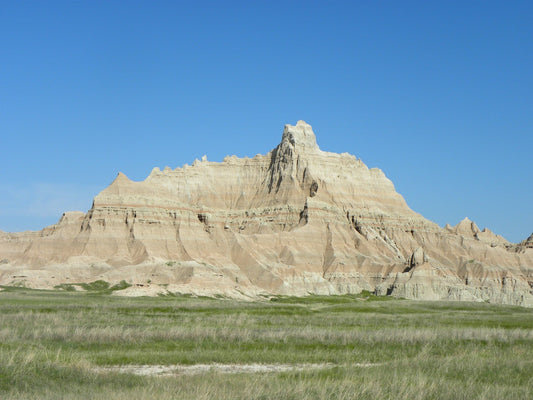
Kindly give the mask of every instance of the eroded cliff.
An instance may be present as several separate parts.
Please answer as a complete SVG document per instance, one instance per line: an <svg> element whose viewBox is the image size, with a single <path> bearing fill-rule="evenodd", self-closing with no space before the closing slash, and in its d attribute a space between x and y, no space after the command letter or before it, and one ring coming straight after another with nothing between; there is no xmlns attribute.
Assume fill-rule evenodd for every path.
<svg viewBox="0 0 533 400"><path fill-rule="evenodd" d="M320 151L310 125L300 120L295 126L286 125L279 145L268 154L247 158L227 157L220 163L202 160L181 168L154 169L143 182L133 182L122 173L94 199L93 206L87 213L65 213L58 223L39 232L0 233L0 284L22 284L39 287L99 279L115 282L125 279L134 285L129 291L153 292L172 291L243 296L262 294L352 293L368 290L407 298L473 300L533 306L533 252L531 238L515 246L487 229L482 231L467 218L456 226L442 228L411 210L392 184L379 169L369 169L355 156Z"/></svg>

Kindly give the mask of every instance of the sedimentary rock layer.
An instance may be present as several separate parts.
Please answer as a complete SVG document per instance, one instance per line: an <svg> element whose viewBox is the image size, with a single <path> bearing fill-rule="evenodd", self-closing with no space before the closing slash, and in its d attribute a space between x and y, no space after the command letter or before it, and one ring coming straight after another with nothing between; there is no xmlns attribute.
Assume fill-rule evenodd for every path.
<svg viewBox="0 0 533 400"><path fill-rule="evenodd" d="M531 238L515 246L487 229L481 230L468 218L455 226L442 228L410 209L380 169L368 169L363 162L352 155L320 151L310 125L300 120L295 126L286 125L279 145L268 154L242 159L232 156L219 163L202 160L181 168L154 169L143 182L133 182L122 173L94 199L93 206L87 213L65 213L58 223L39 232L0 233L0 283L42 287L100 279L113 282L125 280L135 285L128 291L155 292L166 290L204 294L249 295L268 294L351 293L366 290L409 298L473 300L525 305L533 305L533 252Z"/></svg>

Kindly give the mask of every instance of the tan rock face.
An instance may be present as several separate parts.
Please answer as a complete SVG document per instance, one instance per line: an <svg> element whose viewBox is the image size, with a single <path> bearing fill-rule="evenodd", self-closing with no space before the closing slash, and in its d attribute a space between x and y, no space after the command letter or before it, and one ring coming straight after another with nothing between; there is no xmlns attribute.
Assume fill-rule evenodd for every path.
<svg viewBox="0 0 533 400"><path fill-rule="evenodd" d="M531 234L526 240L522 241L519 245L519 247L526 248L533 248L533 234Z"/></svg>
<svg viewBox="0 0 533 400"><path fill-rule="evenodd" d="M320 151L310 124L299 121L295 126L286 125L279 145L267 154L248 158L226 157L222 163L209 162L205 157L189 166L161 171L156 167L143 182L133 182L120 172L110 186L96 196L88 213L66 213L57 224L38 232L0 233L0 284L24 284L37 287L99 279L115 282L124 279L152 293L161 290L237 296L258 294L355 293L363 289L410 298L473 300L533 305L533 250L527 241L515 246L486 229L482 231L467 218L456 226L442 228L411 210L380 169L369 169L353 155Z"/></svg>

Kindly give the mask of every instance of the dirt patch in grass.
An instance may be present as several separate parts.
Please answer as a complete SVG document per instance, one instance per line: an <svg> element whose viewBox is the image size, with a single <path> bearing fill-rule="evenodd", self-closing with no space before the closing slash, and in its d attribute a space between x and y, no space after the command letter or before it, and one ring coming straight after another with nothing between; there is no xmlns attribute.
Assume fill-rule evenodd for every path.
<svg viewBox="0 0 533 400"><path fill-rule="evenodd" d="M188 375L196 375L214 372L224 374L249 373L288 372L323 369L328 369L338 366L330 363L313 364L309 363L303 364L261 364L257 363L251 364L226 364L214 363L212 364L178 365L128 365L100 367L96 368L96 372L103 373L114 372L131 374L143 376L165 376ZM353 364L357 367L369 367L379 365L374 363Z"/></svg>

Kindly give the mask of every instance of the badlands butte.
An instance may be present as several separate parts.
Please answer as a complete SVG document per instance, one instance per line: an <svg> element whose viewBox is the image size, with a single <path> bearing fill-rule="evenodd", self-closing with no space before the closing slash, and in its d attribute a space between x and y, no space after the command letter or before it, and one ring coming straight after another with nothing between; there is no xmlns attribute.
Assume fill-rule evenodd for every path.
<svg viewBox="0 0 533 400"><path fill-rule="evenodd" d="M519 244L514 244L466 219L455 226L440 227L412 210L380 169L368 167L353 155L324 152L319 149L311 126L300 120L295 126L286 125L279 145L267 154L248 158L226 157L223 162L195 161L190 167L154 169L143 182L133 182L122 173L96 197L89 212L66 212L58 223L37 232L0 233L0 285L21 285L37 288L102 280L115 284L124 280L133 286L115 293L129 295L175 292L238 297L253 297L272 294L294 295L359 293L363 290L412 299L440 299L478 301L533 306L533 235Z"/></svg>

